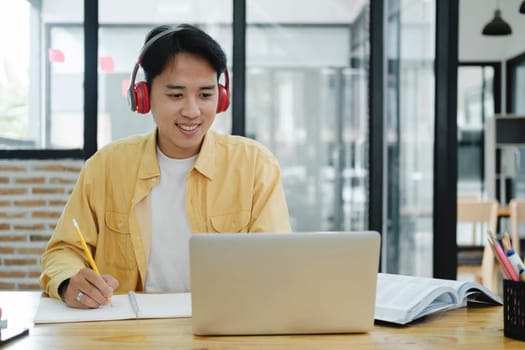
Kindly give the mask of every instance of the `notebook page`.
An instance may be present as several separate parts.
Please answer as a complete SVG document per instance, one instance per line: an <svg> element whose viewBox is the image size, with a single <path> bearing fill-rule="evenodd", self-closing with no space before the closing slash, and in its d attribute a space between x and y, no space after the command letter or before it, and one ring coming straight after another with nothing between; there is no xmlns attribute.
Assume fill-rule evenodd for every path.
<svg viewBox="0 0 525 350"><path fill-rule="evenodd" d="M47 297L42 297L33 321L35 324L44 323L80 322L93 321L102 321L111 320L130 319L137 318L133 310L129 301L128 295L123 294L121 295L113 295L111 299L111 303L100 307L96 309L81 309L71 308L61 301Z"/></svg>
<svg viewBox="0 0 525 350"><path fill-rule="evenodd" d="M191 306L191 293L183 293L139 294L135 294L135 295L139 309L139 313L138 318L168 318L191 317L192 313Z"/></svg>

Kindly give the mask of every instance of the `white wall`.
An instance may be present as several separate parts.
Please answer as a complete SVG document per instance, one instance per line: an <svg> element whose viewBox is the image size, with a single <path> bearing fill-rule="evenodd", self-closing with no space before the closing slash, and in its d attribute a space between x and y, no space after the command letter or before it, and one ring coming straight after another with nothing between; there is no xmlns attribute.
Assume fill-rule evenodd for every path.
<svg viewBox="0 0 525 350"><path fill-rule="evenodd" d="M519 13L519 6L523 0L504 0L500 1L501 10L503 19L508 22L512 29L513 33L508 36L485 36L481 34L482 29L493 17L498 1L494 0L460 0L459 23L459 61L503 61L525 52L525 15Z"/></svg>

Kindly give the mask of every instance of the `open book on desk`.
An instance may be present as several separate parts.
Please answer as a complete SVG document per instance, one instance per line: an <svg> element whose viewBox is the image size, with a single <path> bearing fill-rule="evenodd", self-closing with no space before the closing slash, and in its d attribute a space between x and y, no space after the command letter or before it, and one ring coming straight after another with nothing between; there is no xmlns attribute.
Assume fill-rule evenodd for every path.
<svg viewBox="0 0 525 350"><path fill-rule="evenodd" d="M71 308L61 301L47 297L42 297L34 319L34 324L47 323L78 322L115 320L153 318L168 318L191 317L191 293L141 294L130 292L127 294L113 295L111 299L111 303L100 307L96 309L81 309Z"/></svg>
<svg viewBox="0 0 525 350"><path fill-rule="evenodd" d="M378 273L375 312L375 320L399 324L406 324L427 315L443 311L466 306L468 301L491 305L502 305L502 299L487 288L475 282L460 281L392 274Z"/></svg>

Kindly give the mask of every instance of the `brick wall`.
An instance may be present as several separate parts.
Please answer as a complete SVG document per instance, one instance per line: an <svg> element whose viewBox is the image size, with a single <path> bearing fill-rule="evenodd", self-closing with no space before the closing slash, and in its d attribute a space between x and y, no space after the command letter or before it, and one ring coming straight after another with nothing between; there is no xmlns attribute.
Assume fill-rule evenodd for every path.
<svg viewBox="0 0 525 350"><path fill-rule="evenodd" d="M43 251L77 179L83 160L11 160L1 159L0 164L0 290L39 290L40 261Z"/></svg>

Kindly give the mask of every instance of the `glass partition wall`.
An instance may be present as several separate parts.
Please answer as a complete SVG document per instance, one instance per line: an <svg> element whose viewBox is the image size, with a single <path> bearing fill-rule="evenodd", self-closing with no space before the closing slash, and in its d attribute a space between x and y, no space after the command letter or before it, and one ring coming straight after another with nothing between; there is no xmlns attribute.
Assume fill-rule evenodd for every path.
<svg viewBox="0 0 525 350"><path fill-rule="evenodd" d="M435 1L421 0L387 0L385 10L387 15L385 53L387 60L387 80L385 128L386 207L385 234L383 240L383 266L385 271L415 275L432 276L432 248L433 179L435 78L434 73L435 41Z"/></svg>
<svg viewBox="0 0 525 350"><path fill-rule="evenodd" d="M371 0L304 0L247 0L242 2L246 10L246 74L244 118L247 136L262 142L275 153L281 165L283 182L295 231L344 230L368 230L370 161L369 157L370 109L370 19ZM384 0L384 43L385 67L384 110L384 186L384 192L383 271L430 276L432 269L432 204L435 80L434 73L436 0ZM10 0L24 5L18 11L24 13L30 24L20 22L22 26L30 26L31 49L26 49L26 57L31 51L30 75L35 78L25 92L31 101L28 110L9 108L9 112L24 113L35 119L33 124L0 116L0 140L26 148L55 148L81 147L83 142L83 70L83 5L89 0ZM233 78L233 0L161 0L150 2L131 0L98 0L98 102L97 135L98 147L128 135L150 131L153 125L150 115L139 115L130 111L125 96L130 74L137 59L146 34L155 25L189 23L197 25L211 34L225 49ZM232 131L232 109L218 116L213 128L225 133ZM12 133L26 124L35 130Z"/></svg>
<svg viewBox="0 0 525 350"><path fill-rule="evenodd" d="M458 115L457 119L458 127L458 196L470 197L482 199L487 197L485 186L484 171L484 132L487 118L492 118L496 112L496 106L494 98L495 66L479 64L480 65L461 65L458 69Z"/></svg>
<svg viewBox="0 0 525 350"><path fill-rule="evenodd" d="M304 1L298 9L294 0L264 2L247 0L246 123L247 135L264 143L275 153L281 163L283 183L289 206L293 230L300 231L365 229L367 225L368 199L367 173L368 169L368 78L369 42L368 29L369 7L367 1Z"/></svg>
<svg viewBox="0 0 525 350"><path fill-rule="evenodd" d="M83 91L82 87L84 62L83 21L83 0L70 0L63 7L60 0L9 0L0 2L0 40L2 47L0 54L0 149L22 149L26 150L45 149L68 149L81 148L83 144Z"/></svg>

